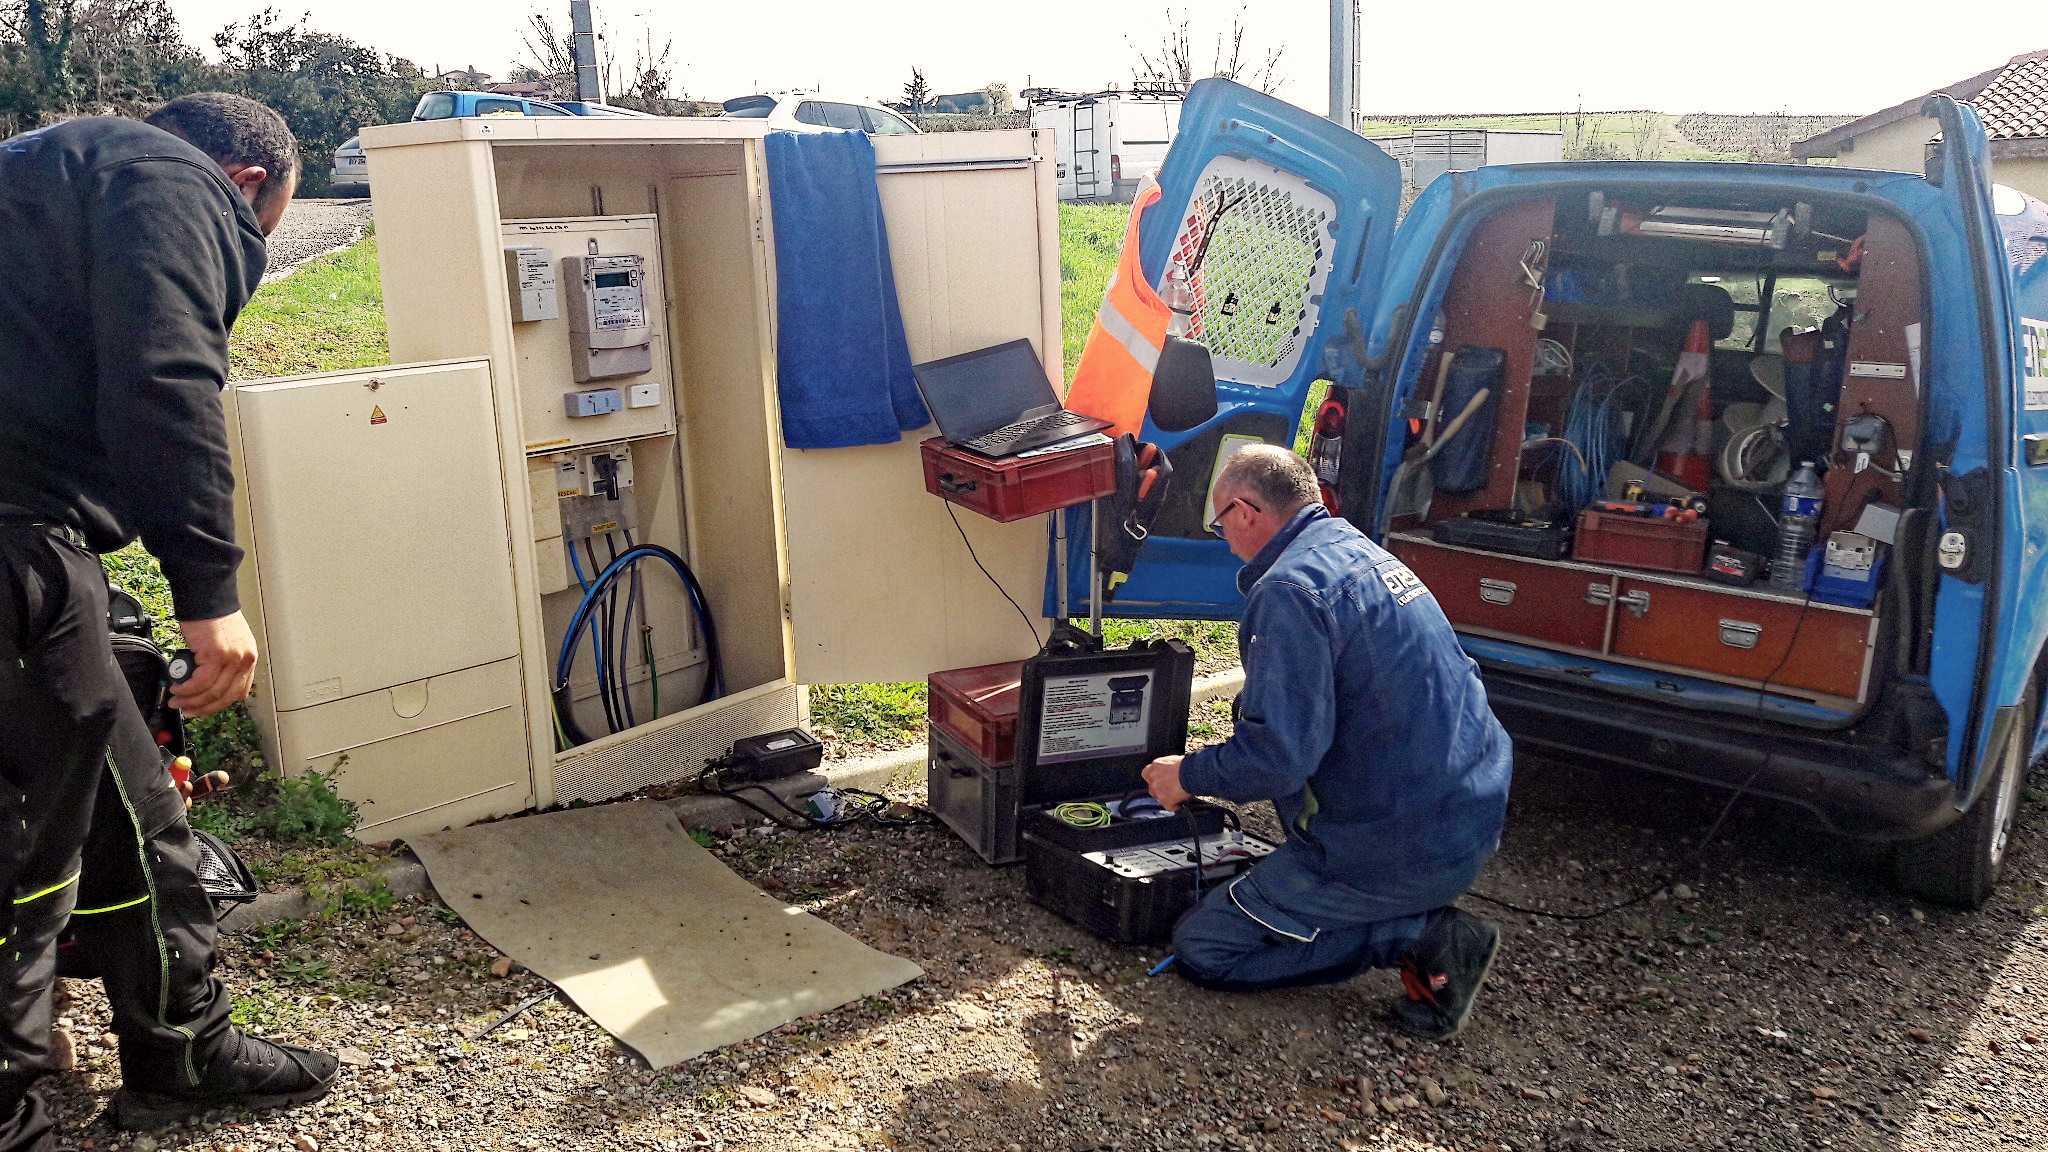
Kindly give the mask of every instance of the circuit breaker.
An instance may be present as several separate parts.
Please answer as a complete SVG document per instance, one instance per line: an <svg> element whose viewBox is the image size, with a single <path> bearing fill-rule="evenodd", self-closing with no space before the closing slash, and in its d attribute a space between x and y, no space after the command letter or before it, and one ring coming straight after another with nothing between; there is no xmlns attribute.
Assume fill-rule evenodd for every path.
<svg viewBox="0 0 2048 1152"><path fill-rule="evenodd" d="M550 453L674 432L675 409L667 335L665 281L659 233L653 215L504 221L501 234L506 256L524 447L528 454Z"/></svg>

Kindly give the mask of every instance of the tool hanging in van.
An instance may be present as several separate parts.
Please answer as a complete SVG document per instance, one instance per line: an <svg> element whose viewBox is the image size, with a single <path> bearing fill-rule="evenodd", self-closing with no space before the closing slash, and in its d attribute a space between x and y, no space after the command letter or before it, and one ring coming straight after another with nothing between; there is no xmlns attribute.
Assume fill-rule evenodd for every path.
<svg viewBox="0 0 2048 1152"><path fill-rule="evenodd" d="M1506 356L1500 349L1467 345L1443 352L1433 394L1420 439L1410 447L1393 480L1392 513L1425 515L1437 487L1453 492L1473 490L1485 484L1490 463L1493 407L1488 404L1498 392ZM1447 467L1431 467L1464 432L1475 429L1480 433L1469 442L1479 447L1458 454ZM1466 397L1455 415L1439 429L1438 418L1449 402L1447 393ZM1461 368L1459 393L1450 393L1450 383Z"/></svg>

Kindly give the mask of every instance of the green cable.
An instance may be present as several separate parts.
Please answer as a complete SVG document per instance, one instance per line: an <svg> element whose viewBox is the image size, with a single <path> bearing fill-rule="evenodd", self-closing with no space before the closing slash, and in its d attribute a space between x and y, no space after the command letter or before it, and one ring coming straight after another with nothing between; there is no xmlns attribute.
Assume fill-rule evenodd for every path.
<svg viewBox="0 0 2048 1152"><path fill-rule="evenodd" d="M650 684L650 705L653 717L658 718L661 714L659 702L659 672L655 657L651 627L643 626L641 633L643 644L643 658L648 669Z"/></svg>
<svg viewBox="0 0 2048 1152"><path fill-rule="evenodd" d="M1052 810L1053 817L1072 827L1086 829L1106 827L1112 822L1111 812L1104 804L1091 802L1070 802L1055 806Z"/></svg>

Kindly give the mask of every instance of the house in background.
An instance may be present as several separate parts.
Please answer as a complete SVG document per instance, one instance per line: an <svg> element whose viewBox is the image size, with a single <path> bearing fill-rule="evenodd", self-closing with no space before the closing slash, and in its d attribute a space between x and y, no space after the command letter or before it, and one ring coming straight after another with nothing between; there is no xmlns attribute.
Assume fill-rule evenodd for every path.
<svg viewBox="0 0 2048 1152"><path fill-rule="evenodd" d="M1919 115L1919 108L1928 95L1945 94L1974 106L1988 135L1995 180L2048 201L2048 48L2016 56L1995 68L1793 144L1793 157L1802 162L1831 162L1840 166L1923 172L1928 149L1939 138L1936 123Z"/></svg>
<svg viewBox="0 0 2048 1152"><path fill-rule="evenodd" d="M472 65L462 69L443 72L433 78L445 90L480 90L492 80L490 74L476 70Z"/></svg>

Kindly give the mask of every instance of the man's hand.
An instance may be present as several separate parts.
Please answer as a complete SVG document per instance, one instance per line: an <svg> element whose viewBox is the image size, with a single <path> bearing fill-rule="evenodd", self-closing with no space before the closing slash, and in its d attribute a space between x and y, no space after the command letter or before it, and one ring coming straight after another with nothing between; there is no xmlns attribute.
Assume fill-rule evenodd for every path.
<svg viewBox="0 0 2048 1152"><path fill-rule="evenodd" d="M1143 778L1151 796L1170 812L1176 811L1180 805L1192 797L1181 785L1180 773L1183 756L1171 755L1155 759L1143 771Z"/></svg>
<svg viewBox="0 0 2048 1152"><path fill-rule="evenodd" d="M241 612L209 620L183 620L179 622L187 646L194 655L195 670L189 679L173 688L170 700L184 716L197 718L215 714L246 698L250 692L258 656L255 639Z"/></svg>

